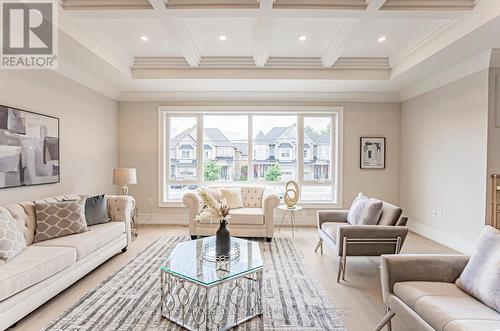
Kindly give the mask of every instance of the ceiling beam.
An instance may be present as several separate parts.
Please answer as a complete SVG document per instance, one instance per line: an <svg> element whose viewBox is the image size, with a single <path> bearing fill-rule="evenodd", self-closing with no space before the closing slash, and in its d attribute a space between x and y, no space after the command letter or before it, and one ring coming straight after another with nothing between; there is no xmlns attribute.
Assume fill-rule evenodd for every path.
<svg viewBox="0 0 500 331"><path fill-rule="evenodd" d="M165 0L148 0L157 14L157 18L164 28L165 31L171 36L188 64L193 67L199 66L201 60L201 56L192 38L188 28L182 18L177 18L171 17L167 8Z"/></svg>
<svg viewBox="0 0 500 331"><path fill-rule="evenodd" d="M358 20L345 20L336 32L331 41L328 47L322 56L321 61L324 67L332 67L342 54L344 52L347 40L354 27Z"/></svg>
<svg viewBox="0 0 500 331"><path fill-rule="evenodd" d="M272 30L272 10L273 0L260 0L260 16L253 18L253 39L252 43L253 47L253 57L255 64L259 67L264 67L269 59L270 53L270 49Z"/></svg>
<svg viewBox="0 0 500 331"><path fill-rule="evenodd" d="M385 4L386 0L367 0L367 11L376 11L380 10L383 5Z"/></svg>

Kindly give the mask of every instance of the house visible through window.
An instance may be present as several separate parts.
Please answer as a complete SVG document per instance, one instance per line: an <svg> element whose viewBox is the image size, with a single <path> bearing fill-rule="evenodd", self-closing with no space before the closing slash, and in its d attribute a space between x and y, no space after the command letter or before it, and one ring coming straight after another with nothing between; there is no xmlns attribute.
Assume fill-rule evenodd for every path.
<svg viewBox="0 0 500 331"><path fill-rule="evenodd" d="M326 112L316 113L311 112L279 113L205 113L201 112L189 115L167 111L162 112L164 136L168 138L162 144L164 178L167 178L163 186L163 201L180 201L184 193L201 185L250 185L255 184L272 186L283 195L284 185L289 180L296 180L301 188L301 202L337 202L338 172L339 156L337 152L339 117L338 109Z"/></svg>

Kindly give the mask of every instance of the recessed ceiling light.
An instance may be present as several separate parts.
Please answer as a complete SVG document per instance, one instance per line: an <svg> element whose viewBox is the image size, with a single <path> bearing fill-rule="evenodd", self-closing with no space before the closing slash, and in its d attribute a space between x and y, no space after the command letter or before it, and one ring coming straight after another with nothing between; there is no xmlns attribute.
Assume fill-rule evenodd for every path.
<svg viewBox="0 0 500 331"><path fill-rule="evenodd" d="M381 43L386 41L387 40L387 36L381 36L376 40Z"/></svg>
<svg viewBox="0 0 500 331"><path fill-rule="evenodd" d="M219 38L219 40L223 41L227 40L227 36L225 35L220 35Z"/></svg>
<svg viewBox="0 0 500 331"><path fill-rule="evenodd" d="M142 36L139 38L143 41L147 41L150 39L148 37L143 35L144 36Z"/></svg>
<svg viewBox="0 0 500 331"><path fill-rule="evenodd" d="M308 38L304 35L303 35L299 37L300 42L301 41L304 41Z"/></svg>

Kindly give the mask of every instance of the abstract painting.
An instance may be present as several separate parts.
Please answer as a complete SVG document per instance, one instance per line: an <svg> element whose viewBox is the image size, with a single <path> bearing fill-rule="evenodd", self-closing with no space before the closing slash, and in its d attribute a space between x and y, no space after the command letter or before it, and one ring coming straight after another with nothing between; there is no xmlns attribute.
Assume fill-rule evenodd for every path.
<svg viewBox="0 0 500 331"><path fill-rule="evenodd" d="M360 137L360 169L385 169L385 137Z"/></svg>
<svg viewBox="0 0 500 331"><path fill-rule="evenodd" d="M60 179L59 118L0 105L0 188L5 188L53 183L58 183Z"/></svg>

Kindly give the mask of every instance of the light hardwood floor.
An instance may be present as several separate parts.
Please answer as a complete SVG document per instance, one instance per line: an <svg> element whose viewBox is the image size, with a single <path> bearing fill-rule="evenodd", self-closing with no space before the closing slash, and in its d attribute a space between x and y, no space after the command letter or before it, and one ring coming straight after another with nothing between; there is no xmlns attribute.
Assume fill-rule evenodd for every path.
<svg viewBox="0 0 500 331"><path fill-rule="evenodd" d="M384 314L384 309L380 289L380 279L378 271L379 257L349 257L346 281L340 284L336 283L338 257L325 246L323 255L314 253L314 248L318 240L316 228L298 228L294 239L296 244L301 250L311 273L317 278L326 291L327 295L337 308L343 308L346 312L342 319L349 331L367 331L372 330ZM188 235L188 227L172 226L149 225L139 227L139 237L129 247L128 251L112 258L72 286L61 293L19 322L15 328L8 331L21 331L39 330L63 312L109 275L119 269L143 250L160 235ZM411 232L402 249L402 253L454 253L454 251ZM411 328L396 318L393 323L393 330L400 331L407 331ZM291 232L289 228L282 228L276 237L291 237Z"/></svg>

